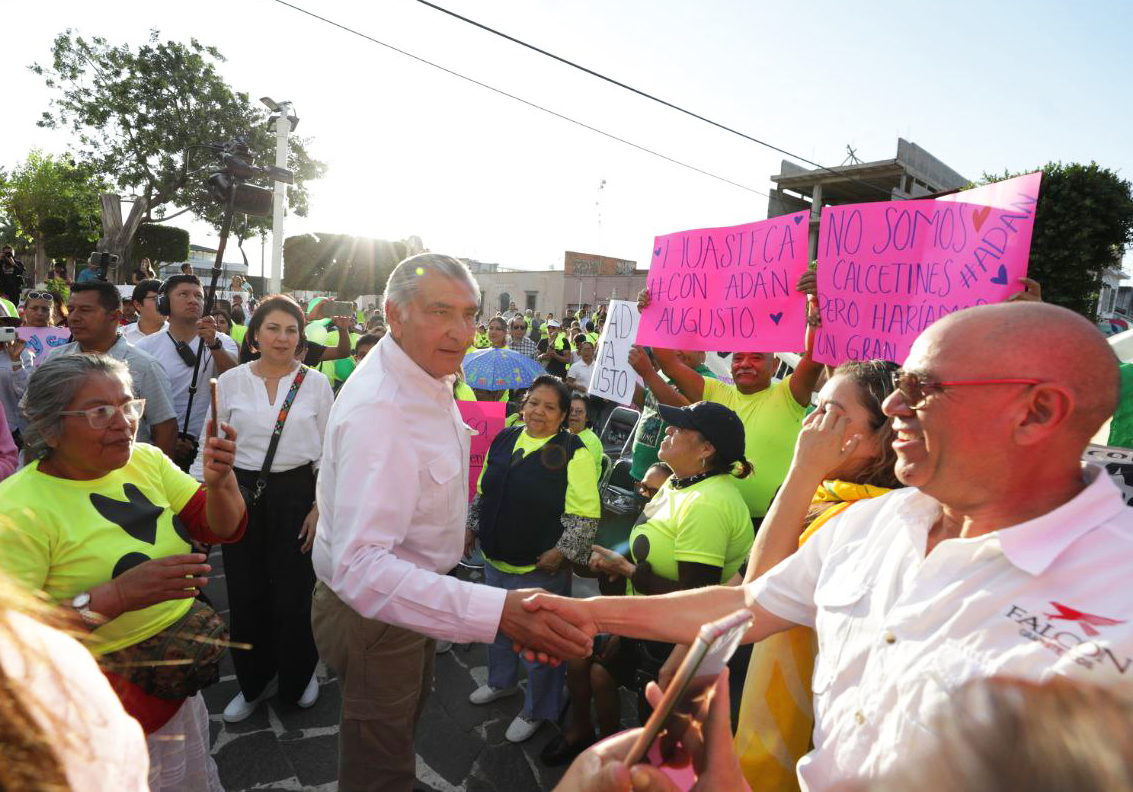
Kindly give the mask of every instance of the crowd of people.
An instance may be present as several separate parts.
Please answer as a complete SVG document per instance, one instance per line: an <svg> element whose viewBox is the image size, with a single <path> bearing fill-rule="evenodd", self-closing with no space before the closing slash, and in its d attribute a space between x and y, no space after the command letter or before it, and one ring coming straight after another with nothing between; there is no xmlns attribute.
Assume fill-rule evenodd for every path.
<svg viewBox="0 0 1133 792"><path fill-rule="evenodd" d="M67 326L71 339L39 356L17 337L0 359L0 788L34 788L36 778L75 788L220 789L201 690L217 680L220 656L231 651L239 689L222 718L239 723L276 694L285 705L310 708L320 696L319 658L334 672L340 691L339 788L413 790L415 729L433 685L434 656L452 642L487 644L487 678L468 697L477 706L520 693L520 667L527 677L524 703L504 735L514 744L561 724L539 758L567 769L560 790L678 789L663 767L621 764L638 731L621 732L620 687L632 692L643 724L705 622L745 608L753 618L745 643L716 683L707 715L681 742L702 789L894 789L932 782L954 790L997 788L1036 775L1009 752L1035 743L1027 760L1046 769L1059 749L1066 763L1049 776L1113 789L1133 785L1125 697L1133 645L1121 579L1133 548L1133 520L1108 475L1079 461L1084 447L1121 400L1116 358L1087 320L1038 300L1031 285L1010 303L958 311L926 329L903 364L856 360L831 369L812 360L813 328L794 370L780 379L775 351L734 351L729 382L712 375L702 351L634 347L626 362L641 377L632 402L641 415L625 452L642 511L621 545L599 544L600 485L610 461L597 431L612 405L587 394L605 307L545 314L515 308L484 318L476 280L460 260L428 252L403 261L390 275L381 309L365 317L336 315L334 300L255 295L241 282L213 306L191 271L160 280L144 265L134 273L131 300L98 278L71 282L65 303L34 287L4 299L0 325ZM492 440L469 503L470 434L457 400L506 401L509 425ZM482 387L464 371L481 355L520 355L537 372L519 386ZM1061 713L1102 742L1114 722L1107 745L1059 744L1038 721ZM208 601L209 549L221 544L230 613L223 619ZM485 583L449 574L478 550ZM571 597L577 575L597 579L601 597ZM812 271L795 284L800 301L818 292ZM1 277L14 279L15 266L0 250Z"/></svg>

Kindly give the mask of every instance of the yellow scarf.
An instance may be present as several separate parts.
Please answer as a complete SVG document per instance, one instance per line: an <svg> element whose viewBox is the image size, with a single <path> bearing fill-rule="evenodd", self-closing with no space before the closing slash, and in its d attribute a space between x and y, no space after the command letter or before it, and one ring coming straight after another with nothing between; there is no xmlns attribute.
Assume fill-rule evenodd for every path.
<svg viewBox="0 0 1133 792"><path fill-rule="evenodd" d="M799 759L809 750L813 725L811 682L817 645L813 629L797 627L768 638L754 646L745 683L734 743L743 773L752 789L761 792L799 790L795 768ZM809 514L816 515L799 538L800 547L820 528L855 502L879 496L891 490L885 488L836 480L823 481L813 498Z"/></svg>

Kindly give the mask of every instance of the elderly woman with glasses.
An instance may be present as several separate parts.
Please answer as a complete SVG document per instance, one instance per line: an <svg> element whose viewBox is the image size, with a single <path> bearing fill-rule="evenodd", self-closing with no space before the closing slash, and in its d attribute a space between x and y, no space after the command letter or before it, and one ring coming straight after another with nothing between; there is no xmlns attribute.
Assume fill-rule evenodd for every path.
<svg viewBox="0 0 1133 792"><path fill-rule="evenodd" d="M205 555L192 553L190 539L206 544L233 542L242 536L246 520L244 502L232 471L236 450L234 430L223 423L226 439L210 436L205 446L204 487L178 469L157 447L134 442L145 401L134 398L129 371L119 360L98 354L60 357L44 362L31 377L21 406L28 421L24 431L26 467L0 484L4 516L0 569L29 590L40 591L72 616L75 627L90 632L89 644L126 709L147 731L151 789L175 783L180 788L221 789L209 750L208 714L199 690L216 680L224 636L223 622L211 608L195 598L210 570Z"/></svg>

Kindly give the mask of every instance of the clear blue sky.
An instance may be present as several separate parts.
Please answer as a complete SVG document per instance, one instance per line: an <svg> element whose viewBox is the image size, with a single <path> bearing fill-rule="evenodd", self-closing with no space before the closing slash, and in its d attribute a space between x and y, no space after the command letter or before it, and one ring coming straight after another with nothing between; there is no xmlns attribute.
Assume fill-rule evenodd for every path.
<svg viewBox="0 0 1133 792"><path fill-rule="evenodd" d="M821 163L838 165L849 143L865 161L893 157L899 135L920 145L964 175L1034 169L1050 160L1097 162L1133 178L1132 2L791 3L651 0L441 0L440 4ZM156 26L164 37L215 44L228 59L222 73L236 89L293 101L314 154L330 164L326 179L312 185L312 216L288 219L287 235L314 230L395 238L416 234L433 250L526 268L561 267L566 248L647 261L653 236L682 229L733 224L765 217L766 199L683 169L506 99L264 0L167 4L129 0L109 5L63 0L46 13L10 13L3 63L4 123L0 130L0 166L11 168L35 145L51 153L66 150L66 134L44 132L33 124L47 104L48 92L26 64L49 61L51 41L64 27L137 45ZM367 3L297 0L298 4L465 74L730 179L767 192L782 156L628 94L407 0ZM209 228L189 222L194 243L211 244Z"/></svg>

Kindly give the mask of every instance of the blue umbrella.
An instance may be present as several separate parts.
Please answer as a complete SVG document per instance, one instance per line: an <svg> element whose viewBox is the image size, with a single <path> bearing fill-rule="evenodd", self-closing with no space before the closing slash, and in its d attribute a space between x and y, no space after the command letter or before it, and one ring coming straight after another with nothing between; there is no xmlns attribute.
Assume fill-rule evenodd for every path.
<svg viewBox="0 0 1133 792"><path fill-rule="evenodd" d="M536 377L546 373L540 364L523 354L507 349L492 348L467 354L463 363L467 384L474 388L492 391L529 387Z"/></svg>

